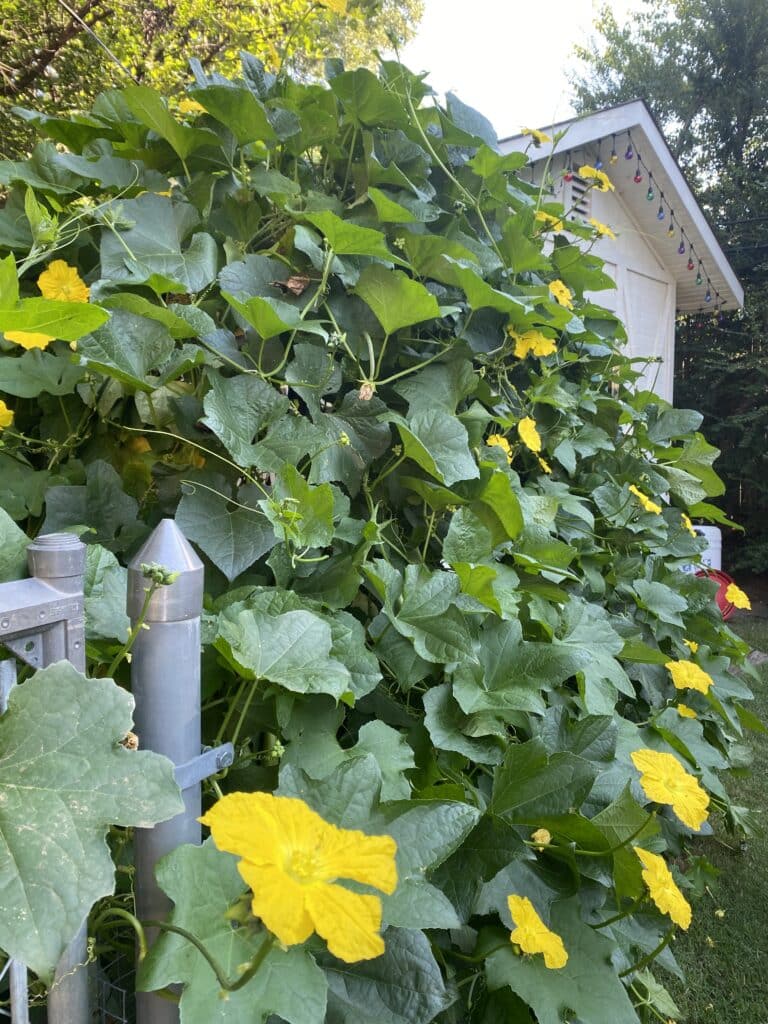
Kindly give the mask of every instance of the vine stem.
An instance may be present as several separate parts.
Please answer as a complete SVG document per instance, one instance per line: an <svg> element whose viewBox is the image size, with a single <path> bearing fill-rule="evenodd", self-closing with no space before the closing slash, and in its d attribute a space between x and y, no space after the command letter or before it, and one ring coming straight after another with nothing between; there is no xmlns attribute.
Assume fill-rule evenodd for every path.
<svg viewBox="0 0 768 1024"><path fill-rule="evenodd" d="M153 581L145 590L145 597L136 624L129 631L127 640L118 651L107 670L106 677L111 678L119 665L131 650L140 632L144 627L145 621L153 595L162 584Z"/></svg>
<svg viewBox="0 0 768 1024"><path fill-rule="evenodd" d="M232 980L227 977L220 965L200 940L194 935L182 927L165 922L153 920L148 920L142 923L136 922L140 926L152 927L181 936L198 950L211 968L221 989L228 992L236 991L244 987L258 971L266 957L276 944L275 938L271 936L265 937L260 946L250 961L245 971L237 979Z"/></svg>
<svg viewBox="0 0 768 1024"><path fill-rule="evenodd" d="M675 932L675 927L672 926L657 947L646 956L630 967L619 973L619 977L622 978L627 976L642 969L651 963L663 950L670 942Z"/></svg>

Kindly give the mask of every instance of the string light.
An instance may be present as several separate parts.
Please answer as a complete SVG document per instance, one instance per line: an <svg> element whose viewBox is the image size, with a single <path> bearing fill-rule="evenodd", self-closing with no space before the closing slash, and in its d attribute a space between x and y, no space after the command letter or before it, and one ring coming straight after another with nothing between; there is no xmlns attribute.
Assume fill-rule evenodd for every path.
<svg viewBox="0 0 768 1024"><path fill-rule="evenodd" d="M633 146L631 140L631 136L627 147L624 155L626 160L631 160L634 155L634 151ZM629 131L627 134L629 135Z"/></svg>
<svg viewBox="0 0 768 1024"><path fill-rule="evenodd" d="M681 229L680 242L677 250L679 255L684 255L686 250L683 232Z"/></svg>
<svg viewBox="0 0 768 1024"><path fill-rule="evenodd" d="M597 154L594 165L597 170L602 169L603 163L601 155L601 151L602 139L598 139L597 146Z"/></svg>
<svg viewBox="0 0 768 1024"><path fill-rule="evenodd" d="M614 132L612 135L612 147L609 159L610 165L615 165L618 160L618 155L616 151L616 137Z"/></svg>
<svg viewBox="0 0 768 1024"><path fill-rule="evenodd" d="M571 153L572 152L568 151L566 160L566 164L564 176L564 180L567 182L571 182L574 176L572 166L572 162Z"/></svg>
<svg viewBox="0 0 768 1024"><path fill-rule="evenodd" d="M653 177L652 172L648 172L648 187L647 191L646 196L647 201L651 202L655 197L655 192L653 186Z"/></svg>

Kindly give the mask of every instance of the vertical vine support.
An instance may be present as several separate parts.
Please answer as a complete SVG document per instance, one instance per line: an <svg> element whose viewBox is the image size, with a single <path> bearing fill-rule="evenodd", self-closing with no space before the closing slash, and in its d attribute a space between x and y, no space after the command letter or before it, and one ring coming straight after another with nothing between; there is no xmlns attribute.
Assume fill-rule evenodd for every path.
<svg viewBox="0 0 768 1024"><path fill-rule="evenodd" d="M135 725L141 747L166 755L178 767L198 758L201 752L200 665L203 565L172 519L163 519L128 566L128 613L134 627L144 618L132 650L131 670L132 688L136 704ZM183 843L200 843L201 778L186 787L180 780L185 808L179 815L150 829L135 830L136 908L140 920L165 918L171 903L156 883L154 871L157 860ZM177 1005L151 993L137 993L137 1018L140 1024L176 1024L179 1018ZM145 608L150 582L144 567L153 565L178 574L169 584L157 587Z"/></svg>

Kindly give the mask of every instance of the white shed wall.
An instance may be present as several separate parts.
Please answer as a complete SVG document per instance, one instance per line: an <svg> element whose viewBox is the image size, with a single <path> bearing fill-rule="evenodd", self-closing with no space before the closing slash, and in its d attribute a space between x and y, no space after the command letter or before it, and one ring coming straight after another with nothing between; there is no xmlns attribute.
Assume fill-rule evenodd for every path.
<svg viewBox="0 0 768 1024"><path fill-rule="evenodd" d="M648 364L637 388L652 390L671 403L673 398L676 283L671 271L665 268L646 241L625 205L615 194L591 190L591 216L612 228L617 237L615 241L604 237L595 244L593 252L605 260L605 272L616 281L617 289L593 293L590 298L617 313L627 329L629 355L659 358L661 362Z"/></svg>

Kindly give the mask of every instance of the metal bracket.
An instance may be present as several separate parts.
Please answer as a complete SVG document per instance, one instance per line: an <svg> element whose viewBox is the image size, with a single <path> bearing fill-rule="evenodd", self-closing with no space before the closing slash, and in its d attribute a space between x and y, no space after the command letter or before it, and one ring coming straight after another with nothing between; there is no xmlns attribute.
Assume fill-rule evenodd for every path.
<svg viewBox="0 0 768 1024"><path fill-rule="evenodd" d="M200 783L208 777L232 765L234 761L234 747L232 743L226 743L216 747L205 749L200 755L180 765L175 766L174 772L176 781L182 791Z"/></svg>

